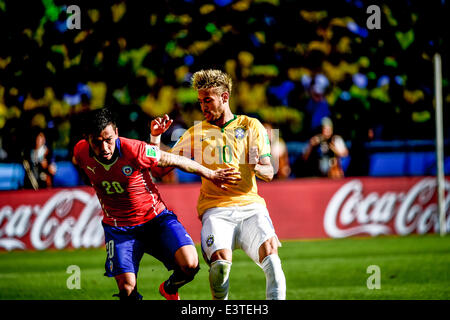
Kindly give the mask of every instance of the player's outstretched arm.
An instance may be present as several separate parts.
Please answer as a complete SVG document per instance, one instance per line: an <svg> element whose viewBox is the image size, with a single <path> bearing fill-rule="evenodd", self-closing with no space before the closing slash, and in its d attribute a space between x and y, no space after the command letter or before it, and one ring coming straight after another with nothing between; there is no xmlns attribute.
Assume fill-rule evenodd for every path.
<svg viewBox="0 0 450 320"><path fill-rule="evenodd" d="M162 151L161 152L161 157L158 164L159 167L176 167L186 172L196 174L210 180L215 184L222 189L227 190L227 185L235 185L241 180L240 173L233 168L219 169L214 171L209 169L198 163L186 157L181 156Z"/></svg>

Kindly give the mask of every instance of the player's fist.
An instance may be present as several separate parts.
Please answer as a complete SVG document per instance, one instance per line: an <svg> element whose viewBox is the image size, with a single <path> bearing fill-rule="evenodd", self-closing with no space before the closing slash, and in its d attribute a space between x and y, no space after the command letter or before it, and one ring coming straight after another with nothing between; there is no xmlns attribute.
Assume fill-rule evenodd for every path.
<svg viewBox="0 0 450 320"><path fill-rule="evenodd" d="M154 136L158 136L165 132L170 126L173 122L173 120L169 118L170 117L166 114L162 117L158 117L151 121L151 135Z"/></svg>

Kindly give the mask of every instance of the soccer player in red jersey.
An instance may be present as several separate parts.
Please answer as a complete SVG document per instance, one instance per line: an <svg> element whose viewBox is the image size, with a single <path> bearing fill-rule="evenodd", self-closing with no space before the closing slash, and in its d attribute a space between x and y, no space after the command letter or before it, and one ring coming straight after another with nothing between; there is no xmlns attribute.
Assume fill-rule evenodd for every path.
<svg viewBox="0 0 450 320"><path fill-rule="evenodd" d="M152 181L149 169L153 167L177 167L187 172L195 173L211 181L220 187L226 188L225 184L233 184L240 180L235 171L228 169L211 170L185 157L174 155L160 150L157 146L141 141L119 137L117 126L109 109L103 108L94 111L90 116L85 139L79 141L74 148L73 162L85 172L97 194L104 214L102 224L104 229L107 255L105 264L106 276L115 278L119 289L118 297L122 300L139 300L143 297L138 293L136 282L140 261L144 253L150 254L162 262L168 270L174 270L172 275L160 285L159 290L162 296L169 300L179 300L178 289L192 280L199 269L198 256L193 241L174 213L167 209L156 186ZM159 119L152 121L153 136L162 131L171 124Z"/></svg>

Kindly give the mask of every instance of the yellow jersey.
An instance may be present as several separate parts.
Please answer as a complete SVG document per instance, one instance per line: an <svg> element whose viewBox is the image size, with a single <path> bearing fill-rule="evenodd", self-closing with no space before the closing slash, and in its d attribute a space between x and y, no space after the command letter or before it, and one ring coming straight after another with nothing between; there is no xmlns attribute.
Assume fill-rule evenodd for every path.
<svg viewBox="0 0 450 320"><path fill-rule="evenodd" d="M265 200L258 195L256 179L253 166L249 164L249 149L256 145L259 157L271 156L270 141L266 130L258 120L244 115L235 116L221 128L206 121L197 122L182 135L170 152L179 155L194 159L195 161L212 170L228 168L233 168L240 172L242 180L236 185L227 185L228 190L223 190L207 179L203 178L198 201L197 210L200 217L208 208L219 207L242 206L257 202L266 205Z"/></svg>

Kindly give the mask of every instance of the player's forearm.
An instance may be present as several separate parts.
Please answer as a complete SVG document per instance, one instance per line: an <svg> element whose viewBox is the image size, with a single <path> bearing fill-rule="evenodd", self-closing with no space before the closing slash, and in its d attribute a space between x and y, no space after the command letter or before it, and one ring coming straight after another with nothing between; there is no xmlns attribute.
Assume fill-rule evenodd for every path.
<svg viewBox="0 0 450 320"><path fill-rule="evenodd" d="M173 167L164 167L156 166L158 167L151 168L151 172L152 176L157 178L161 178L167 174L175 168Z"/></svg>
<svg viewBox="0 0 450 320"><path fill-rule="evenodd" d="M155 135L150 135L150 144L158 147L159 148L160 148L160 144L161 138L160 140L161 135L153 136Z"/></svg>
<svg viewBox="0 0 450 320"><path fill-rule="evenodd" d="M213 171L190 159L186 157L173 154L167 152L161 151L161 158L157 166L164 167L176 167L184 171L189 173L193 173L208 179L213 175Z"/></svg>
<svg viewBox="0 0 450 320"><path fill-rule="evenodd" d="M254 169L256 176L264 181L269 182L273 179L274 173L274 172L273 168L271 164L256 164Z"/></svg>

